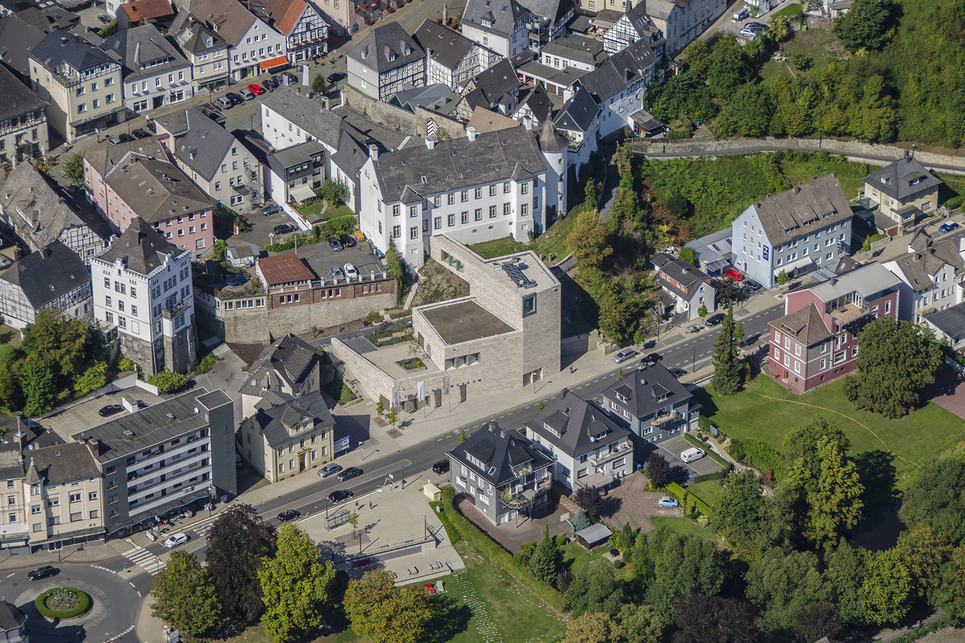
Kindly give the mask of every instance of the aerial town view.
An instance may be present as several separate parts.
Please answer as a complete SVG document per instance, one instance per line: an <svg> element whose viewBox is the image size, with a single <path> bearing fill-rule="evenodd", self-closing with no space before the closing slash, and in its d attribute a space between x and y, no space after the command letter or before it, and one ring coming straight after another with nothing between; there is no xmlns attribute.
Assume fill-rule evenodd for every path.
<svg viewBox="0 0 965 643"><path fill-rule="evenodd" d="M953 643L965 639L965 7L936 0L36 0L0 0L0 588L0 641L14 643Z"/></svg>

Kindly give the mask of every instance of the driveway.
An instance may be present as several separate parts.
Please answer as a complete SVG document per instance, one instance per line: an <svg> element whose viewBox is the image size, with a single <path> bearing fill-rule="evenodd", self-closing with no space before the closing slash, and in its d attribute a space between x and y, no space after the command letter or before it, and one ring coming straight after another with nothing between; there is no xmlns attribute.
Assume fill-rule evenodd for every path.
<svg viewBox="0 0 965 643"><path fill-rule="evenodd" d="M674 468L679 467L687 473L687 483L691 482L696 476L711 474L721 470L723 468L707 455L688 464L680 460L680 454L693 446L680 436L660 444L657 450Z"/></svg>
<svg viewBox="0 0 965 643"><path fill-rule="evenodd" d="M545 525L549 527L550 536L554 537L558 534L570 534L570 528L569 523L560 521L561 514L568 513L562 505L556 504L556 511L547 517L532 519L520 516L518 527L515 521L496 526L481 512L461 494L455 498L455 507L460 513L510 552L514 554L520 551L522 545L527 542L538 542L542 539Z"/></svg>
<svg viewBox="0 0 965 643"><path fill-rule="evenodd" d="M650 519L654 516L667 517L683 517L682 508L666 508L657 506L657 501L667 493L646 491L647 478L639 474L634 474L621 479L621 485L609 491L604 503L604 520L613 531L619 529L628 522L633 529L639 529L644 533L655 529Z"/></svg>

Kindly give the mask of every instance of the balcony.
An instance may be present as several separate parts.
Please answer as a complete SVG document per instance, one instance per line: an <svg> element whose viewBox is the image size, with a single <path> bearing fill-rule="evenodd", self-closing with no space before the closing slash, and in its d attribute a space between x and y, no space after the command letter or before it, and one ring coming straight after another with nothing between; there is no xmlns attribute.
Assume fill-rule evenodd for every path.
<svg viewBox="0 0 965 643"><path fill-rule="evenodd" d="M650 423L654 426L660 426L666 423L682 419L682 415L678 412L674 411L675 412L658 414Z"/></svg>
<svg viewBox="0 0 965 643"><path fill-rule="evenodd" d="M552 476L549 470L545 470L545 475L537 480L530 480L525 483L511 485L502 489L499 495L500 501L506 506L512 508L520 509L531 505L536 497L548 492L552 485Z"/></svg>

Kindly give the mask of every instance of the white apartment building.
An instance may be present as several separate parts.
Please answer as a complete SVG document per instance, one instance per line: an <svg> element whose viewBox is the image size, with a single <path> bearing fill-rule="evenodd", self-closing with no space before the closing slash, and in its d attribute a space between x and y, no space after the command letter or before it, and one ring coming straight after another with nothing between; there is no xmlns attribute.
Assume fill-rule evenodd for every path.
<svg viewBox="0 0 965 643"><path fill-rule="evenodd" d="M206 90L214 90L228 84L229 74L229 66L228 45L224 38L195 19L191 13L182 10L175 19L169 32L187 59L192 65L192 86L194 94Z"/></svg>
<svg viewBox="0 0 965 643"><path fill-rule="evenodd" d="M318 103L307 98L290 87L283 86L261 99L261 118L263 139L275 150L281 150L310 141L314 141L322 145L329 154L333 154L338 150L342 118L327 109L321 109Z"/></svg>
<svg viewBox="0 0 965 643"><path fill-rule="evenodd" d="M205 0L192 10L195 19L211 29L227 41L229 48L230 66L229 70L231 82L238 82L289 64L286 47L286 36L275 30L248 10L244 5L236 0Z"/></svg>
<svg viewBox="0 0 965 643"><path fill-rule="evenodd" d="M193 97L192 66L158 30L153 23L120 31L102 44L104 50L118 55L123 62L122 77L125 107L139 113L182 102Z"/></svg>
<svg viewBox="0 0 965 643"><path fill-rule="evenodd" d="M467 38L476 42L505 58L510 58L530 46L529 38L532 15L530 11L514 0L495 4L489 0L468 0L461 19L462 34Z"/></svg>
<svg viewBox="0 0 965 643"><path fill-rule="evenodd" d="M109 249L91 262L94 315L104 330L116 329L123 354L138 363L148 376L164 370L185 373L195 361L196 344L191 267L191 252L168 243L158 231L139 218L134 218L121 236L113 242Z"/></svg>

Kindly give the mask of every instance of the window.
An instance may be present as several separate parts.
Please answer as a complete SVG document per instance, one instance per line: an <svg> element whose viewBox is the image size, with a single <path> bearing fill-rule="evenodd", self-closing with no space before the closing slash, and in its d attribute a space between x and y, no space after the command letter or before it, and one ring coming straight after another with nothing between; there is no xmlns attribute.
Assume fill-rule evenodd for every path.
<svg viewBox="0 0 965 643"><path fill-rule="evenodd" d="M442 225L442 218L440 217L435 217L434 220L434 229L436 230L441 229Z"/></svg>
<svg viewBox="0 0 965 643"><path fill-rule="evenodd" d="M496 196L497 186L494 184L489 186L489 196Z"/></svg>
<svg viewBox="0 0 965 643"><path fill-rule="evenodd" d="M400 238L401 236L401 226L399 225L395 225L397 226L393 226L392 233L392 237L395 238Z"/></svg>
<svg viewBox="0 0 965 643"><path fill-rule="evenodd" d="M105 304L107 307L111 307L112 303L112 299L110 296L106 296L105 299Z"/></svg>
<svg viewBox="0 0 965 643"><path fill-rule="evenodd" d="M435 207L441 207L441 196L437 196L433 198L433 203Z"/></svg>
<svg viewBox="0 0 965 643"><path fill-rule="evenodd" d="M454 205L455 201L455 193L451 193L447 195L447 204L450 205Z"/></svg>
<svg viewBox="0 0 965 643"><path fill-rule="evenodd" d="M97 499L97 493L98 492L94 491L93 492L89 492L88 497L88 499L92 501Z"/></svg>
<svg viewBox="0 0 965 643"><path fill-rule="evenodd" d="M468 223L469 215L468 211L465 211L461 213L461 223L464 224Z"/></svg>
<svg viewBox="0 0 965 643"><path fill-rule="evenodd" d="M503 216L511 214L511 206L510 202L505 202L503 206Z"/></svg>
<svg viewBox="0 0 965 643"><path fill-rule="evenodd" d="M393 216L398 216L400 213L400 205L396 204L392 206L392 212Z"/></svg>
<svg viewBox="0 0 965 643"><path fill-rule="evenodd" d="M528 205L527 203L523 203L520 207L521 208L520 213L521 217L525 217L528 216Z"/></svg>
<svg viewBox="0 0 965 643"><path fill-rule="evenodd" d="M474 198L477 199L481 199L482 197L482 188L480 187L476 187L474 191Z"/></svg>
<svg viewBox="0 0 965 643"><path fill-rule="evenodd" d="M536 293L523 298L522 305L522 311L523 317L531 316L537 312L537 298Z"/></svg>
<svg viewBox="0 0 965 643"><path fill-rule="evenodd" d="M511 185L509 181L503 183L503 193L507 193L506 194L510 193L511 189Z"/></svg>
<svg viewBox="0 0 965 643"><path fill-rule="evenodd" d="M418 239L418 228L413 226L410 230L410 239L414 239L412 240Z"/></svg>
<svg viewBox="0 0 965 643"><path fill-rule="evenodd" d="M477 208L474 212L474 217L475 221L481 221L482 217L482 210L481 208Z"/></svg>
<svg viewBox="0 0 965 643"><path fill-rule="evenodd" d="M497 206L495 205L491 205L489 209L489 218L495 218L497 215Z"/></svg>
<svg viewBox="0 0 965 643"><path fill-rule="evenodd" d="M455 224L455 214L449 214L447 223L449 227L453 227ZM463 213L464 218L466 215L467 217L467 213Z"/></svg>
<svg viewBox="0 0 965 643"><path fill-rule="evenodd" d="M520 184L520 194L524 194L522 195L528 194L529 190L529 184L528 182L524 182Z"/></svg>
<svg viewBox="0 0 965 643"><path fill-rule="evenodd" d="M40 505L34 505L32 506L31 507L31 513L34 514L38 514L42 511Z"/></svg>
<svg viewBox="0 0 965 643"><path fill-rule="evenodd" d="M70 493L69 496L69 502L77 502L81 501L81 494L79 493Z"/></svg>
<svg viewBox="0 0 965 643"><path fill-rule="evenodd" d="M463 190L461 193L461 202L468 202L469 199L468 190Z"/></svg>
<svg viewBox="0 0 965 643"><path fill-rule="evenodd" d="M409 214L410 218L416 218L418 215L418 206L410 206L409 209Z"/></svg>

